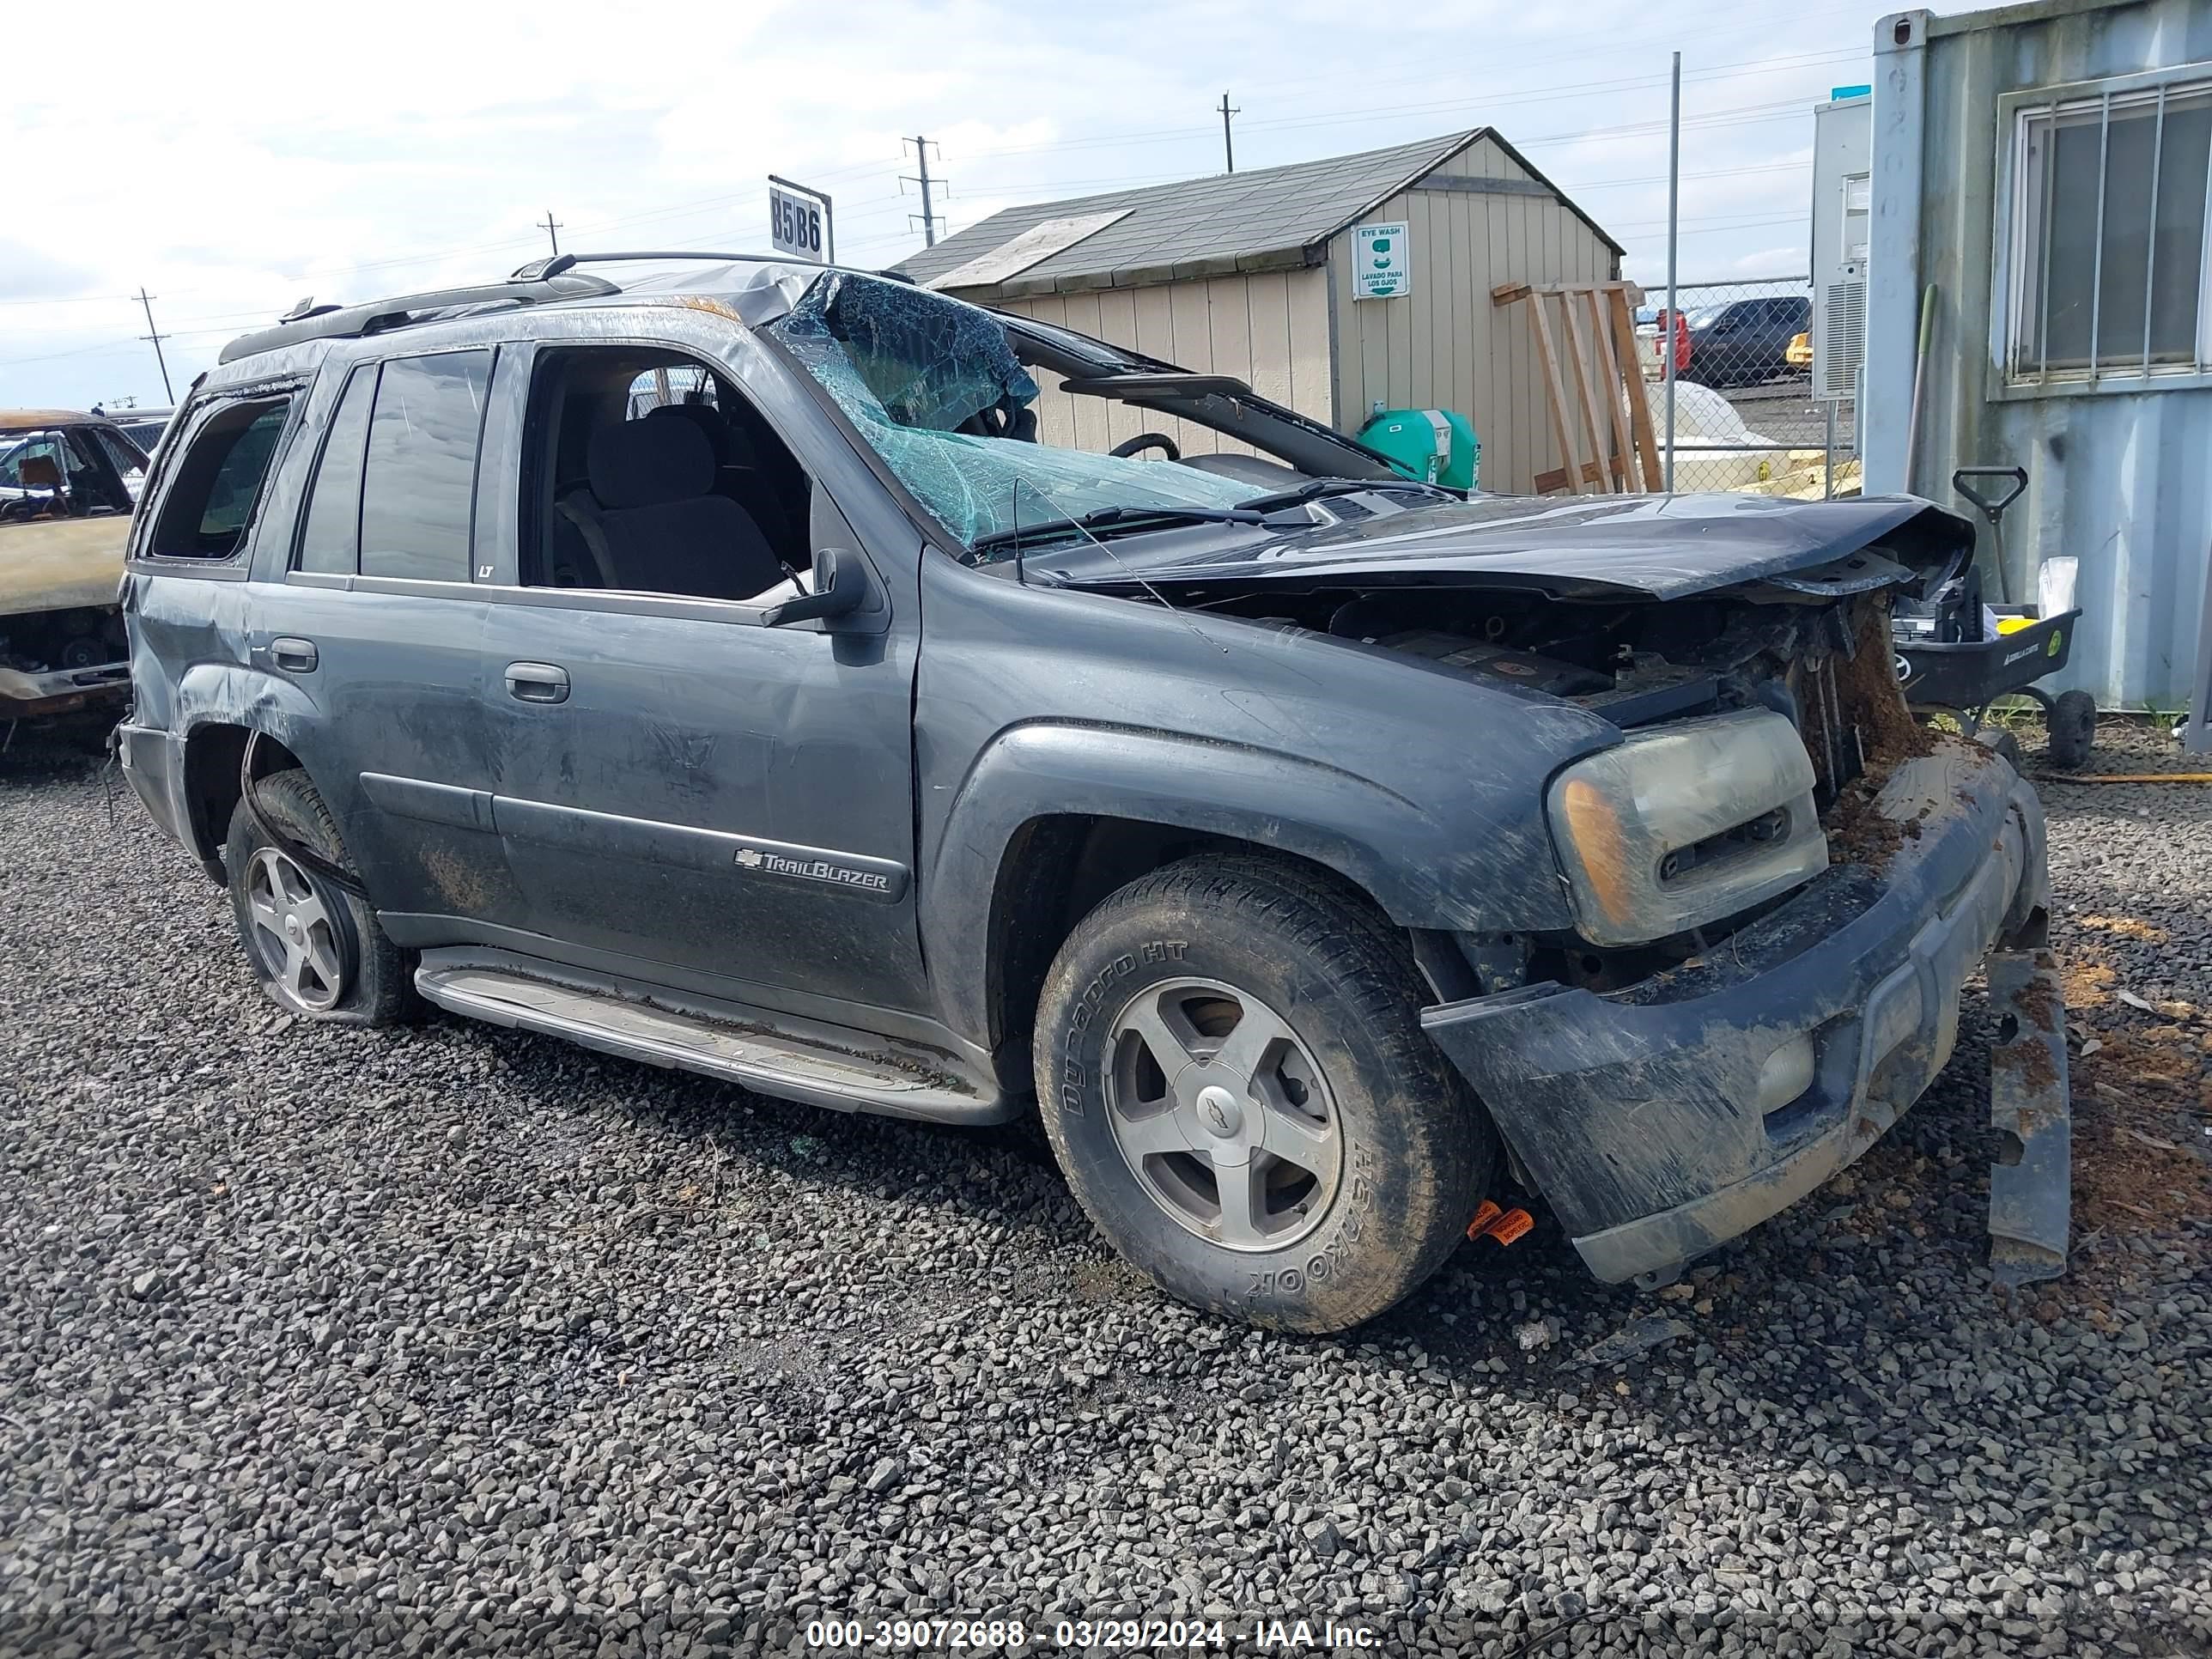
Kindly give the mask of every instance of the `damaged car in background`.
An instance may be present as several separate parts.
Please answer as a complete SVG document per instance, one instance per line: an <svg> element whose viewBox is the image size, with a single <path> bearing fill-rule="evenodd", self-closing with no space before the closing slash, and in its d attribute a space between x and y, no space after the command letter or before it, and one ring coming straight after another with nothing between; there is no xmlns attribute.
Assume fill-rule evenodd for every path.
<svg viewBox="0 0 2212 1659"><path fill-rule="evenodd" d="M94 714L122 705L129 692L125 632L116 599L129 523L149 465L146 454L105 417L64 410L0 410L0 722Z"/></svg>
<svg viewBox="0 0 2212 1659"><path fill-rule="evenodd" d="M2001 1266L2025 1278L2063 1263L2064 1089L2039 803L2001 756L1914 726L1897 692L1886 617L1972 556L1970 526L1920 499L1514 499L1441 489L1245 386L870 274L725 254L561 256L483 287L298 313L232 346L182 409L134 538L125 594L137 704L120 753L141 799L230 893L247 962L272 999L304 1019L378 1024L430 1004L821 1105L974 1125L1037 1110L1073 1194L1113 1246L1176 1296L1271 1327L1334 1331L1393 1306L1521 1190L1540 1196L1599 1278L1655 1284L1798 1199L1887 1130L1951 1057L1965 984L1988 963L2011 1138L1991 1187ZM234 535L192 536L219 479L252 500Z"/></svg>

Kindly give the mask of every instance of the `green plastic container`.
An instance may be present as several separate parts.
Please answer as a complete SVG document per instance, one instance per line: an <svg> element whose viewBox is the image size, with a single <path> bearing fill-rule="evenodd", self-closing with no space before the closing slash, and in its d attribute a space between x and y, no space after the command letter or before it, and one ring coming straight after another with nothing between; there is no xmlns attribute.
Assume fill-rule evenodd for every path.
<svg viewBox="0 0 2212 1659"><path fill-rule="evenodd" d="M1408 477L1462 489L1479 489L1480 441L1472 423L1456 412L1437 410L1393 410L1376 414L1358 435L1358 441L1385 457Z"/></svg>

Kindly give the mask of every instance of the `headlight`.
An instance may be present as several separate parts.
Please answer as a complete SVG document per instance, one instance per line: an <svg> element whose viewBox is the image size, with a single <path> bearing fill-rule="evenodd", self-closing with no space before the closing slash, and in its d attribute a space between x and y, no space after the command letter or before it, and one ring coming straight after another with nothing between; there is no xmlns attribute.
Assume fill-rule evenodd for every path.
<svg viewBox="0 0 2212 1659"><path fill-rule="evenodd" d="M1547 798L1548 817L1568 877L1581 931L1594 945L1615 945L1647 942L1719 920L1795 887L1826 866L1828 850L1810 795L1815 775L1793 723L1779 714L1760 710L1735 713L1632 734L1622 744L1571 764L1556 777Z"/></svg>

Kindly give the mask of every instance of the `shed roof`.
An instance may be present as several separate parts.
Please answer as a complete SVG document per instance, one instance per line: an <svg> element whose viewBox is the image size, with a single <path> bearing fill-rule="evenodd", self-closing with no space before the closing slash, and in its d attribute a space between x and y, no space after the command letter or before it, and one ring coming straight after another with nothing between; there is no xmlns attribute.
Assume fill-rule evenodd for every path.
<svg viewBox="0 0 2212 1659"><path fill-rule="evenodd" d="M1620 246L1492 130L1485 126L1413 143L1309 162L1200 178L1134 190L1009 208L901 262L898 269L927 283L1048 220L1119 213L1114 222L1000 282L959 290L1006 293L1128 286L1310 263L1328 240L1486 137L1494 143L1619 253Z"/></svg>

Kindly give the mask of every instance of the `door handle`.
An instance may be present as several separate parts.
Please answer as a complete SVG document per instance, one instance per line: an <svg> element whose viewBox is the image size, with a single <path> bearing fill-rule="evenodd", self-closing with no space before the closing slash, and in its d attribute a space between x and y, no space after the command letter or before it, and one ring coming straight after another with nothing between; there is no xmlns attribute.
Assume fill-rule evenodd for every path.
<svg viewBox="0 0 2212 1659"><path fill-rule="evenodd" d="M271 660L278 668L292 672L303 673L314 672L319 665L319 651L313 641L292 636L277 636L270 641L268 650Z"/></svg>
<svg viewBox="0 0 2212 1659"><path fill-rule="evenodd" d="M559 665L527 661L509 664L505 672L505 681L509 695L519 701L556 704L567 701L571 686L568 672Z"/></svg>

